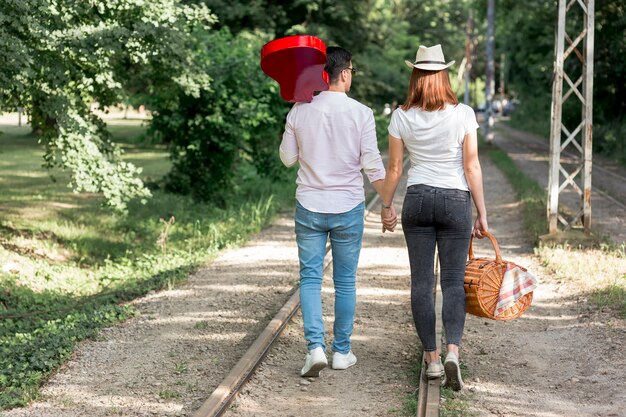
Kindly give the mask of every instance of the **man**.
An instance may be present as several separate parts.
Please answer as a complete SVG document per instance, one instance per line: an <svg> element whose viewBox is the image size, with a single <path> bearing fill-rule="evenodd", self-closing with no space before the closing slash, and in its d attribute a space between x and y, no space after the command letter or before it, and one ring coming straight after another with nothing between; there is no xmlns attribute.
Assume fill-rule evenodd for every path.
<svg viewBox="0 0 626 417"><path fill-rule="evenodd" d="M372 110L347 96L356 70L352 64L350 51L339 47L328 47L326 70L330 80L329 90L320 93L309 103L296 103L287 116L285 130L280 148L280 158L287 167L300 163L297 180L295 226L300 266L300 296L304 327L304 334L309 349L301 376L319 376L319 372L328 364L325 349L321 294L323 263L327 238L330 237L333 259L333 276L335 291L335 314L332 369L345 369L356 364L356 356L352 353L350 339L352 333L356 301L356 272L364 228L364 190L361 169L365 172L376 191L381 192L385 175L385 169L377 146L375 124Z"/></svg>

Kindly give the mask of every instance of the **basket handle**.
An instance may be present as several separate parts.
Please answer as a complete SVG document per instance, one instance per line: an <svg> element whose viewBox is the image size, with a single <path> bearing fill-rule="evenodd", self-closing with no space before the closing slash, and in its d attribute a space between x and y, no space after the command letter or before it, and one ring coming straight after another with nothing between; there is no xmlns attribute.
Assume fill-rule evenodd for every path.
<svg viewBox="0 0 626 417"><path fill-rule="evenodd" d="M500 249L496 239L490 232L480 231L482 235L487 237L490 240L495 251L496 257L495 261L500 264L502 261ZM474 236L472 235L470 239L469 252L469 260L475 259L473 248L473 242Z"/></svg>

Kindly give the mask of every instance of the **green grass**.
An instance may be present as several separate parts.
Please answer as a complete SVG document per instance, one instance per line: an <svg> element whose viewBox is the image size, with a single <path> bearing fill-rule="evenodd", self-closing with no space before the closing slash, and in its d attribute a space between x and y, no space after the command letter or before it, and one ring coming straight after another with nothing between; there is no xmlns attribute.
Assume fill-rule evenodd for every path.
<svg viewBox="0 0 626 417"><path fill-rule="evenodd" d="M476 415L470 409L470 405L474 395L466 390L460 392L456 392L449 388L441 387L441 398L439 415L449 417L467 417ZM422 365L422 358L418 356L414 358L411 368L409 369L410 381L417 391L405 396L403 409L398 411L405 416L415 416L417 412L417 401L418 395L417 390L420 384L420 380ZM470 375L468 370L464 363L461 362L461 373L464 380L468 379Z"/></svg>
<svg viewBox="0 0 626 417"><path fill-rule="evenodd" d="M375 114L375 119L377 139L378 148L381 153L387 151L389 143L388 140L388 128L390 120L390 116L385 116L381 114Z"/></svg>
<svg viewBox="0 0 626 417"><path fill-rule="evenodd" d="M220 249L244 242L249 235L260 230L281 207L292 207L294 190L291 172L285 174L290 180L277 184L271 184L259 178L251 168L242 167L237 175L242 180L233 190L227 207L222 209L181 196L168 194L156 189L147 204L130 203L128 216L115 215L102 207L102 198L96 195L74 194L67 186L68 173L52 172L57 181L51 182L48 172L41 167L43 148L26 128L1 126L0 144L0 272L0 409L24 405L39 396L39 387L71 354L76 343L83 339L96 336L99 329L125 319L136 313L122 303L154 290L172 287L187 277L191 271L211 259ZM124 157L142 167L144 179L156 181L168 172L170 165L166 148L149 144L145 137L145 129L137 124L113 126L111 130L126 152ZM184 368L179 363L175 371L182 372Z"/></svg>
<svg viewBox="0 0 626 417"><path fill-rule="evenodd" d="M453 390L450 388L442 387L441 391L440 416L443 417L469 417L478 415L470 410L470 405L473 399L473 394L466 389L458 392ZM468 380L470 375L468 368L462 361L460 364L462 379L464 380Z"/></svg>
<svg viewBox="0 0 626 417"><path fill-rule="evenodd" d="M623 244L619 249L605 244L597 248L585 248L564 244L559 245L542 245L535 250L544 265L553 275L556 281L574 286L586 295L593 305L602 309L609 309L622 318L626 318L626 248Z"/></svg>
<svg viewBox="0 0 626 417"><path fill-rule="evenodd" d="M607 307L617 310L622 318L626 319L626 289L624 283L621 284L623 285L613 284L601 289L594 290L591 295L591 302L602 308ZM626 276L624 276L622 280L626 280Z"/></svg>
<svg viewBox="0 0 626 417"><path fill-rule="evenodd" d="M536 242L539 236L545 233L547 229L546 211L547 197L546 192L540 187L538 183L519 170L508 154L495 146L486 144L481 138L479 145L480 147L480 152L485 153L505 176L516 194L518 199L523 205L524 223L533 238Z"/></svg>
<svg viewBox="0 0 626 417"><path fill-rule="evenodd" d="M159 391L159 396L160 398L165 400L172 399L176 399L181 398L181 394L175 391L167 389L166 389Z"/></svg>
<svg viewBox="0 0 626 417"><path fill-rule="evenodd" d="M416 391L412 393L405 396L403 403L403 415L408 416L415 416L417 412L417 390L419 386L422 366L422 362L421 357L415 357L412 365L409 371L409 379L411 383L415 388Z"/></svg>

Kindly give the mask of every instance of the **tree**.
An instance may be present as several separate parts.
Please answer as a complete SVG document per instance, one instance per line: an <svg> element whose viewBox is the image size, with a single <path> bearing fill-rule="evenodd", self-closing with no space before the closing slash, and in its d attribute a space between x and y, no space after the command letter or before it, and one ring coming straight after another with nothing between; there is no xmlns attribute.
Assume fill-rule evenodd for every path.
<svg viewBox="0 0 626 417"><path fill-rule="evenodd" d="M101 192L111 207L124 211L130 198L146 198L150 194L137 175L140 171L131 164L120 160L121 151L110 139L104 123L88 109L94 100L104 107L122 102L128 88L139 85L148 93L177 86L194 96L209 86L209 78L199 70L187 52L192 42L193 31L200 27L207 28L216 20L205 5L183 5L180 0L153 2L145 0L95 0L80 2L69 0L1 0L0 5L0 106L7 107L21 105L30 112L46 146L45 166L71 170L71 185L76 191Z"/></svg>
<svg viewBox="0 0 626 417"><path fill-rule="evenodd" d="M521 99L521 106L513 115L514 122L544 135L548 135L550 123L550 108L554 59L555 31L557 23L557 2L546 2L537 0L521 3L511 0L502 0L497 7L507 13L496 13L497 21L496 47L499 53L506 53L508 65L508 83ZM626 8L622 0L608 0L595 3L594 92L594 149L626 160L626 126L623 121L626 110L626 43L623 38L626 28ZM575 2L567 17L568 28L567 33L574 38L582 28L582 11ZM580 121L580 109L576 97L571 97L563 111L563 119L567 125L577 125ZM569 74L580 74L580 63L574 52L565 62ZM578 76L571 76L574 82Z"/></svg>
<svg viewBox="0 0 626 417"><path fill-rule="evenodd" d="M289 106L279 97L277 85L262 72L259 65L259 52L266 38L246 32L233 36L226 27L217 32L197 32L193 57L204 73L211 77L211 88L202 90L198 95L191 95L182 88L164 95L154 95L150 103L155 112L150 130L169 142L173 168L165 179L168 190L184 194L192 194L196 199L213 201L220 205L233 185L232 180L237 171L237 165L247 163L254 165L259 174L277 178L278 168L277 148L280 135Z"/></svg>

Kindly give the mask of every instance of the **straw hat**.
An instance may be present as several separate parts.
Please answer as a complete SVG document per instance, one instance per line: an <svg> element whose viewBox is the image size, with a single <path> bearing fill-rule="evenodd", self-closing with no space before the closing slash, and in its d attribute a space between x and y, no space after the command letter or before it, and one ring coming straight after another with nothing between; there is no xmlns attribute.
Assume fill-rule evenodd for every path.
<svg viewBox="0 0 626 417"><path fill-rule="evenodd" d="M431 47L420 45L416 55L415 63L407 60L404 62L410 67L425 70L436 71L445 69L455 63L454 60L446 64L442 50L441 45L439 44Z"/></svg>

